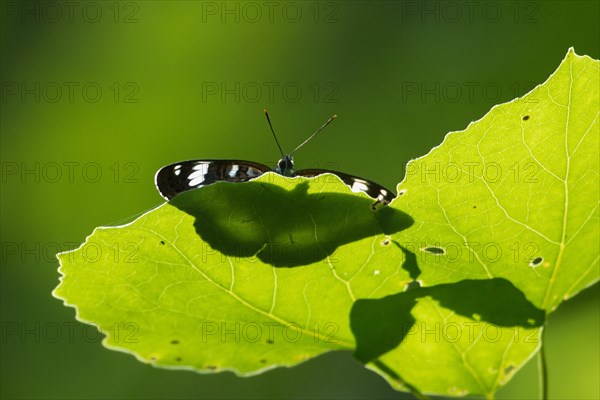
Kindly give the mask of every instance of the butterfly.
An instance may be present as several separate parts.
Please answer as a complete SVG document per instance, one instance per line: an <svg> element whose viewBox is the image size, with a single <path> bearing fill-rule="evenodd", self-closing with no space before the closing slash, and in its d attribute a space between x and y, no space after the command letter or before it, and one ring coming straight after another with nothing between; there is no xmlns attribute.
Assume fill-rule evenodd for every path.
<svg viewBox="0 0 600 400"><path fill-rule="evenodd" d="M303 176L308 177L314 177L327 173L336 175L355 192L363 192L376 200L372 208L379 204L388 204L396 197L393 192L372 181L341 172L324 169L305 169L295 170L292 155L338 116L334 115L301 144L288 154L284 154L275 134L267 110L264 110L269 125L282 156L274 169L257 162L229 159L213 159L191 160L174 163L163 167L156 172L155 183L157 188L162 197L168 201L183 192L193 189L200 188L219 181L236 182L244 182L260 176L267 172L275 172L287 177Z"/></svg>

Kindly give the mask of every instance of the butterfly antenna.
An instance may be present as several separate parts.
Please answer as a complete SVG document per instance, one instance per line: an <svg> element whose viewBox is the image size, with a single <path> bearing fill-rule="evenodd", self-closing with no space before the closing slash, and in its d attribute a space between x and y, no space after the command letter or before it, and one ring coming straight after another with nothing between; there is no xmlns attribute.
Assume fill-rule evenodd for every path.
<svg viewBox="0 0 600 400"><path fill-rule="evenodd" d="M302 143L293 150L290 154L291 155L294 153L313 138L314 136L322 130L329 124L338 117L336 116L338 115L334 115L331 117L319 128L309 137Z"/></svg>
<svg viewBox="0 0 600 400"><path fill-rule="evenodd" d="M272 125L267 109L265 109L263 110L265 114L269 125L274 138L282 156L283 158L284 156L284 154L280 145L273 129Z"/></svg>

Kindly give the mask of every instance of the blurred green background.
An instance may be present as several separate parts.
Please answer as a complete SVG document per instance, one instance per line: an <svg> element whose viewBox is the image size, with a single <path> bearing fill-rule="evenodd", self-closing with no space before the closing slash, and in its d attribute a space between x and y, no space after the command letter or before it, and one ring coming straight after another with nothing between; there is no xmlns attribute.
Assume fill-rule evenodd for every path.
<svg viewBox="0 0 600 400"><path fill-rule="evenodd" d="M293 368L274 370L255 377L240 379L229 373L210 375L161 370L139 363L132 356L102 348L97 332L75 321L73 308L67 308L49 294L59 281L54 253L76 247L97 226L120 223L162 202L152 183L155 171L166 163L195 158L239 158L273 164L279 155L261 110L267 106L284 149L291 150L335 112L340 118L296 156L297 166L337 168L393 187L404 178L404 164L440 143L448 131L464 129L470 122L483 116L493 105L513 99L549 78L572 45L577 53L600 58L600 9L598 1L395 2L389 1L202 2L190 1L79 2L1 1L1 95L2 221L1 314L2 323L0 395L5 398L411 398L390 389L383 379L359 365L349 353L327 354ZM550 319L546 334L551 398L599 398L599 292L598 284L563 305ZM537 397L535 358L498 394L498 398L524 399Z"/></svg>

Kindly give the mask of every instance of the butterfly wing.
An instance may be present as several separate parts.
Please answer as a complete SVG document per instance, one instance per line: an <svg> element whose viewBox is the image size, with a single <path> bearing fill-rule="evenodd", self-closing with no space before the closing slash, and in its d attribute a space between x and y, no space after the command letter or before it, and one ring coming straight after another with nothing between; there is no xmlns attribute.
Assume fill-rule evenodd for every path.
<svg viewBox="0 0 600 400"><path fill-rule="evenodd" d="M344 173L336 171L321 169L303 169L294 172L296 176L314 177L322 174L329 173L336 175L348 186L355 192L363 192L376 200L376 203L381 203L388 204L396 197L393 192L374 182L361 178Z"/></svg>
<svg viewBox="0 0 600 400"><path fill-rule="evenodd" d="M246 181L259 176L273 169L262 164L248 161L238 160L191 160L171 164L161 168L156 174L155 179L155 183L159 192L166 200L170 200L178 194L188 190L202 187L218 181L239 182Z"/></svg>

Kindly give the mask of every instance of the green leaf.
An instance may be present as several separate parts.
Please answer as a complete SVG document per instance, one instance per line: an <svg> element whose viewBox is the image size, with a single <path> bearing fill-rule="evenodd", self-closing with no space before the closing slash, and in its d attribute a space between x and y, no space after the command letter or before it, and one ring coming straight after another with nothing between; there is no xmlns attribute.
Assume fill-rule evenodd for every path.
<svg viewBox="0 0 600 400"><path fill-rule="evenodd" d="M537 350L545 313L551 312L565 299L598 281L599 244L598 240L599 168L599 63L587 57L578 57L571 49L556 72L544 83L522 98L495 107L484 117L463 131L448 134L442 144L427 155L408 163L406 179L398 186L399 196L390 206L407 212L416 220L412 226L393 235L393 240L414 256L419 269L417 279L424 288L378 300L358 300L353 316L364 315L367 307L372 319L353 317L353 329L357 338L356 356L399 388L408 387L414 391L450 395L483 394L491 397ZM490 337L489 329L498 334ZM382 342L373 343L375 336Z"/></svg>
<svg viewBox="0 0 600 400"><path fill-rule="evenodd" d="M76 308L78 320L96 324L105 335L104 345L133 353L142 361L164 367L191 368L200 371L232 370L243 375L282 365L292 365L329 350L354 349L354 339L349 326L350 309L357 298L380 297L402 291L411 279L404 267L404 253L390 243L387 235L408 227L413 221L402 212L386 207L373 212L371 197L352 193L337 177L326 175L311 179L301 178L292 179L269 173L252 182L241 184L220 183L184 193L126 226L97 229L78 250L59 255L63 278L53 294Z"/></svg>
<svg viewBox="0 0 600 400"><path fill-rule="evenodd" d="M599 280L599 129L599 62L587 57L577 56L571 49L557 70L548 80L523 97L495 107L483 118L471 124L465 131L448 133L443 143L425 156L408 162L406 179L397 187L402 195L391 205L410 214L416 221L413 226L394 235L393 239L416 254L421 273L418 279L425 286L470 279L486 279L501 277L511 281L536 306L550 312L563 301Z"/></svg>

